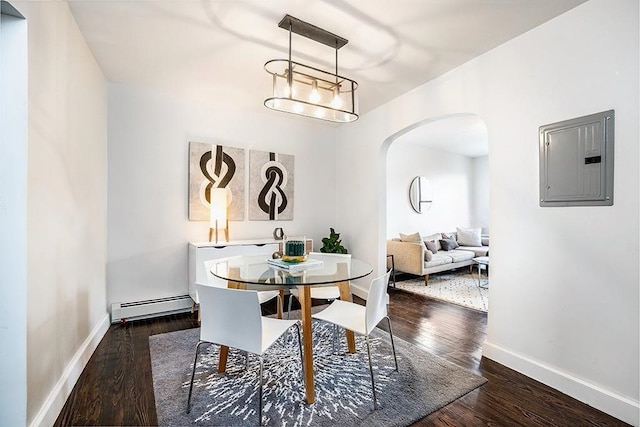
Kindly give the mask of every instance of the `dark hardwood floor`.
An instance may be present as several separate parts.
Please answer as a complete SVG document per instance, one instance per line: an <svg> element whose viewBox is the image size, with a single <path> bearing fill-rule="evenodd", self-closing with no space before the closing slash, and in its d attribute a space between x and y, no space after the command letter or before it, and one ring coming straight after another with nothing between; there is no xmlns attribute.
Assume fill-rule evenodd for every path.
<svg viewBox="0 0 640 427"><path fill-rule="evenodd" d="M392 320L395 335L441 357L486 377L489 382L438 411L415 423L415 426L622 426L626 424L508 368L482 357L482 344L485 340L487 317L484 313L389 288L390 300L389 313ZM94 353L80 377L56 422L55 426L80 425L157 425L157 419L152 382L148 336L197 326L195 314L181 314L166 317L112 325ZM272 311L274 307L265 309L265 314Z"/></svg>

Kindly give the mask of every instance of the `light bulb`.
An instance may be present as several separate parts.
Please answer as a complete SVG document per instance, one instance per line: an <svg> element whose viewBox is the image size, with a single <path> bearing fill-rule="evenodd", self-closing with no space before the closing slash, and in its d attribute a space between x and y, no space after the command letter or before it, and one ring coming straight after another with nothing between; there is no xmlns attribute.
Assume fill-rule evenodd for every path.
<svg viewBox="0 0 640 427"><path fill-rule="evenodd" d="M294 84L292 82L292 85L285 84L283 91L283 97L287 98L290 97L295 97L296 93L296 89Z"/></svg>
<svg viewBox="0 0 640 427"><path fill-rule="evenodd" d="M309 98L311 102L316 103L320 100L320 95L318 91L318 87L317 82L318 81L314 80L312 82L312 89Z"/></svg>
<svg viewBox="0 0 640 427"><path fill-rule="evenodd" d="M332 106L335 108L339 108L342 106L342 102L339 94L339 90L336 86L333 91L333 95Z"/></svg>

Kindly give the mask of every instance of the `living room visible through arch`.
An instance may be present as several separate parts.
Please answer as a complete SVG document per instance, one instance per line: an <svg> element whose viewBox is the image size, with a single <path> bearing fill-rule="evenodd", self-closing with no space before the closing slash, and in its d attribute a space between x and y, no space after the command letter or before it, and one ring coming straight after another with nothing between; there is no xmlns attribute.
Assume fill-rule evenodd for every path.
<svg viewBox="0 0 640 427"><path fill-rule="evenodd" d="M484 121L478 115L461 113L427 119L411 125L386 140L386 225L387 255L393 255L401 289L484 311L488 311L488 268L477 263L472 258L488 255L489 233L489 185L488 136ZM426 208L418 211L410 203L409 185L419 177L431 187L431 199ZM417 242L430 241L429 249L423 246L421 252L415 244L399 241L414 238ZM482 278L478 278L481 268Z"/></svg>

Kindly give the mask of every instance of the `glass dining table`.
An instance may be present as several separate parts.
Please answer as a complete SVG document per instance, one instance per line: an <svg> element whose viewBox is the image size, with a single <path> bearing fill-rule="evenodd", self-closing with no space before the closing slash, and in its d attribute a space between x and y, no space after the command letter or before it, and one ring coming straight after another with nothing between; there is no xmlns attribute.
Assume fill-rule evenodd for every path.
<svg viewBox="0 0 640 427"><path fill-rule="evenodd" d="M301 316L303 339L303 369L304 373L306 402L310 404L315 402L313 358L311 323L311 307L310 288L314 286L330 285L339 286L341 300L351 301L349 282L369 275L373 270L371 265L363 261L353 258L323 258L321 265L315 265L300 271L291 271L271 265L264 256L239 256L225 259L211 266L211 273L218 278L228 281L228 288L261 290L261 286L272 290L274 286L280 287L282 296L286 288L298 287L301 310ZM223 373L226 369L228 347L221 346L218 372ZM355 353L355 337L353 332L346 330L348 352ZM278 307L278 316L282 315Z"/></svg>

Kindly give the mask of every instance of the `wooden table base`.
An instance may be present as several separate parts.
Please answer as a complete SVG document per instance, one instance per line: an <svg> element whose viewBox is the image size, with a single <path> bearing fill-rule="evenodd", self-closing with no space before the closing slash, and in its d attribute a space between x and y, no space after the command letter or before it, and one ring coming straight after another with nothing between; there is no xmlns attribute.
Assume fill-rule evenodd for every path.
<svg viewBox="0 0 640 427"><path fill-rule="evenodd" d="M303 340L303 370L305 385L306 402L312 405L315 401L314 374L312 337L312 328L310 286L300 286L299 299L301 307L301 317ZM225 373L229 347L227 346L221 346L218 368L218 373ZM345 301L351 301L351 295L349 282L341 282L337 284L340 290L340 298ZM355 353L355 335L353 331L346 330L347 347L350 353ZM229 281L228 288L242 289L246 288L245 284ZM280 306L278 308L278 317L281 318Z"/></svg>
<svg viewBox="0 0 640 427"><path fill-rule="evenodd" d="M306 401L309 405L315 402L314 373L312 341L311 312L311 306L310 289L307 285L300 288L299 296L301 307L302 328L303 340L303 369L305 384L305 389Z"/></svg>

